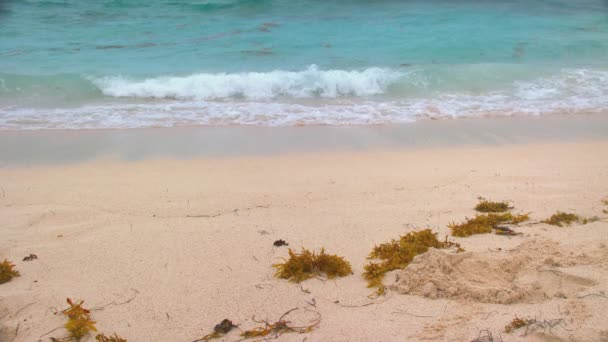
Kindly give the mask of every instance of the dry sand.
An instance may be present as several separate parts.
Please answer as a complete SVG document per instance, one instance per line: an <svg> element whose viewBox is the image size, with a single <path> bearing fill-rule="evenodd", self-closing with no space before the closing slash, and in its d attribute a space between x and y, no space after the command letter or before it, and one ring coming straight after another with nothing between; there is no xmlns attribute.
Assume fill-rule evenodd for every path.
<svg viewBox="0 0 608 342"><path fill-rule="evenodd" d="M320 326L308 334L285 334L279 341L472 341L485 329L505 341L608 341L608 267L608 222L602 221L562 228L532 223L515 229L524 235L507 237L490 234L455 239L468 251L458 255L437 251L418 257L409 269L390 273L385 280L391 289L386 297L372 301L361 274L368 252L377 244L418 228L431 227L442 237L449 233L447 224L471 215L478 196L511 201L517 211L531 212L535 222L558 210L571 211L584 216L604 216L602 200L608 196L608 141L474 147L470 146L385 149L376 151L305 153L250 157L146 160L133 162L102 160L71 165L0 168L0 257L14 261L22 275L0 286L0 341L35 341L64 336L63 328L64 318L53 313L66 307L65 298L84 299L101 332L116 332L131 341L192 341L212 331L214 325L227 317L245 329L257 326L253 319L275 320L294 307L316 310L321 316ZM355 274L335 281L307 280L300 286L273 278L271 265L287 255L287 247L272 247L275 239L285 239L291 247L324 248L351 261ZM503 328L514 316L562 321L551 329L505 334ZM301 309L288 316L296 324L305 324L311 313ZM20 261L31 252L39 256L36 261ZM237 341L239 332L230 332L224 340Z"/></svg>

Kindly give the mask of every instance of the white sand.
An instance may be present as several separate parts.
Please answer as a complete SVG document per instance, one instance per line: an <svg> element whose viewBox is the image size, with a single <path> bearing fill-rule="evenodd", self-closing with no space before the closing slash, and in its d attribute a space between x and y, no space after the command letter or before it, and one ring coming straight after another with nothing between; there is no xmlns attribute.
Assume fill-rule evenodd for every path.
<svg viewBox="0 0 608 342"><path fill-rule="evenodd" d="M192 341L210 332L223 318L229 318L246 330L257 325L252 318L274 320L293 307L316 309L322 317L318 328L307 334L285 334L279 340L290 341L472 341L484 328L507 341L523 339L523 330L509 335L501 331L514 316L564 320L550 331L528 334L524 339L542 341L608 341L608 298L597 295L608 289L608 223L604 221L562 228L539 224L517 228L524 236L508 237L487 234L455 239L465 247L468 261L455 266L458 277L442 279L463 287L462 292L447 296L439 283L434 292L394 288L386 297L372 302L360 272L373 245L428 225L443 237L448 233L447 224L472 215L477 196L512 201L516 211L530 211L535 222L558 210L571 211L584 216L606 216L601 200L608 196L608 142L573 142L492 147L452 147L249 157L226 159L160 160L125 162L106 160L68 166L0 167L0 257L14 261L22 276L0 286L0 341L35 341L64 336L63 328L43 336L66 321L52 312L66 308L65 298L84 299L100 331L119 334L131 341ZM286 239L292 247L320 248L347 257L356 274L333 281L308 280L300 286L273 278L272 263L287 255L286 247L273 248L274 239ZM527 289L522 296L504 302L466 294L475 284L461 281L472 275L482 283L509 289L514 285ZM311 316L301 309L288 318L301 325ZM500 272L510 261L521 262L520 267ZM227 341L238 340L238 330L225 336ZM20 260L33 252L39 259L27 262ZM399 272L391 273L385 280L389 286ZM424 279L423 266L417 274Z"/></svg>

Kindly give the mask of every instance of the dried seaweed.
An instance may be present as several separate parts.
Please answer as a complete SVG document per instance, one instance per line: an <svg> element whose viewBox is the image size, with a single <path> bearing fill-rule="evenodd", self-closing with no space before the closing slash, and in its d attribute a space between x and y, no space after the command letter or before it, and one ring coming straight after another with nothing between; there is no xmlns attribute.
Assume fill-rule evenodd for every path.
<svg viewBox="0 0 608 342"><path fill-rule="evenodd" d="M325 253L324 247L319 253L302 248L301 254L297 254L290 249L288 250L289 254L289 259L284 259L285 263L279 263L271 265L276 269L275 277L290 280L288 281L299 283L307 279L323 275L330 279L337 277L342 277L353 273L350 263L342 257Z"/></svg>
<svg viewBox="0 0 608 342"><path fill-rule="evenodd" d="M297 331L290 327L286 321L278 321L274 323L265 323L265 327L259 327L249 330L242 332L241 336L245 338L261 337L266 336L272 333L278 335L289 332L293 332Z"/></svg>
<svg viewBox="0 0 608 342"><path fill-rule="evenodd" d="M491 233L495 229L501 224L518 224L529 219L529 214L522 214L514 215L510 213L504 213L500 214L492 213L486 214L479 214L474 217L469 219L467 218L465 222L457 224L455 223L451 223L447 226L452 230L452 236L465 237L477 234Z"/></svg>
<svg viewBox="0 0 608 342"><path fill-rule="evenodd" d="M506 325L504 329L506 333L512 333L513 331L521 328L531 324L535 321L531 319L523 319L516 316L510 323Z"/></svg>
<svg viewBox="0 0 608 342"><path fill-rule="evenodd" d="M127 340L122 338L115 333L114 334L108 337L103 334L98 334L95 339L99 342L127 342Z"/></svg>
<svg viewBox="0 0 608 342"><path fill-rule="evenodd" d="M475 207L474 209L479 212L487 213L494 212L494 213L499 212L505 212L514 208L509 206L508 202L505 201L501 202L496 202L484 200L481 200Z"/></svg>
<svg viewBox="0 0 608 342"><path fill-rule="evenodd" d="M68 336L63 339L53 339L56 341L79 341L91 332L96 332L95 321L92 321L90 317L90 311L82 307L83 301L75 302L68 298L67 299L67 303L71 306L60 313L68 317L68 322L64 323L64 327L68 332Z"/></svg>
<svg viewBox="0 0 608 342"><path fill-rule="evenodd" d="M317 317L310 325L302 326L293 326L290 321L286 320L285 317L294 311L298 310L300 308L294 308L283 314L276 322L272 323L266 320L260 321L264 326L255 328L250 330L243 331L240 336L246 339L258 337L264 337L272 334L277 337L285 333L307 333L315 329L320 324L321 316L317 311L311 311L316 313Z"/></svg>
<svg viewBox="0 0 608 342"><path fill-rule="evenodd" d="M371 260L376 259L382 260L379 262L371 262L364 266L364 271L363 276L368 282L368 288L377 288L376 295L385 295L386 289L382 282L385 274L390 271L404 268L413 260L415 256L427 252L429 248L441 248L456 247L460 249L460 245L448 242L446 236L446 242L442 242L437 239L437 233L433 233L430 228L415 232L411 232L403 236L398 240L394 239L387 243L376 245L367 258Z"/></svg>
<svg viewBox="0 0 608 342"><path fill-rule="evenodd" d="M15 277L19 277L20 273L16 270L14 268L15 265L11 262L6 259L4 259L4 260L0 265L0 284L6 283Z"/></svg>
<svg viewBox="0 0 608 342"><path fill-rule="evenodd" d="M554 319L543 319L543 320L535 318L520 318L516 316L510 323L505 326L505 333L511 333L518 329L525 328L523 335L524 336L537 331L542 330L543 333L548 330L550 331L557 326L563 325L564 321L562 318Z"/></svg>
<svg viewBox="0 0 608 342"><path fill-rule="evenodd" d="M500 235L507 236L511 236L522 235L522 233L514 231L514 230L508 227L502 226L496 226L494 227L495 231L495 234Z"/></svg>
<svg viewBox="0 0 608 342"><path fill-rule="evenodd" d="M568 226L572 223L581 220L580 216L577 215L572 213L567 213L558 211L549 218L542 221L541 222L556 226L563 227L564 225Z"/></svg>

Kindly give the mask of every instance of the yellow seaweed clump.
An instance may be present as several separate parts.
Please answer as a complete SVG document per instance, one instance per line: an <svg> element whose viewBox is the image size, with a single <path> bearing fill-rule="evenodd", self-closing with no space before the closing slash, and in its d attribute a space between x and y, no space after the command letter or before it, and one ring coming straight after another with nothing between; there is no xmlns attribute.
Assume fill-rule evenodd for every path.
<svg viewBox="0 0 608 342"><path fill-rule="evenodd" d="M346 276L353 273L350 263L342 257L325 253L324 247L319 253L303 248L300 254L296 254L292 249L288 249L289 257L284 263L279 263L271 265L276 269L275 277L290 280L288 281L299 283L310 278L324 275L329 279Z"/></svg>
<svg viewBox="0 0 608 342"><path fill-rule="evenodd" d="M79 341L91 332L96 332L95 321L90 320L90 311L82 307L84 301L80 301L76 303L69 298L66 300L70 307L62 312L66 316L68 317L68 322L64 326L68 333L67 341Z"/></svg>
<svg viewBox="0 0 608 342"><path fill-rule="evenodd" d="M9 281L14 277L19 277L20 273L16 270L14 268L15 265L6 259L1 263L0 264L0 285Z"/></svg>
<svg viewBox="0 0 608 342"><path fill-rule="evenodd" d="M496 202L484 200L481 200L475 207L474 209L479 212L487 213L492 212L505 212L511 209L512 209L506 201L500 202Z"/></svg>
<svg viewBox="0 0 608 342"><path fill-rule="evenodd" d="M581 218L577 215L572 213L567 213L558 211L550 217L549 218L542 221L541 222L556 226L563 227L564 225L568 226L572 223L574 222L578 222Z"/></svg>
<svg viewBox="0 0 608 342"><path fill-rule="evenodd" d="M452 236L462 237L466 237L477 234L491 233L499 224L518 224L529 219L529 214L522 214L514 215L510 213L503 213L501 214L492 213L480 214L459 224L452 223L447 226L452 230Z"/></svg>
<svg viewBox="0 0 608 342"><path fill-rule="evenodd" d="M382 282L385 274L393 270L405 268L414 258L417 255L427 252L429 248L446 248L451 245L447 242L442 242L437 239L437 233L433 233L430 228L415 232L411 232L403 236L398 240L394 239L387 243L380 244L375 246L367 259L379 259L381 262L371 262L364 266L364 271L363 276L368 282L368 288L377 288L376 295L384 295L386 291L385 287Z"/></svg>

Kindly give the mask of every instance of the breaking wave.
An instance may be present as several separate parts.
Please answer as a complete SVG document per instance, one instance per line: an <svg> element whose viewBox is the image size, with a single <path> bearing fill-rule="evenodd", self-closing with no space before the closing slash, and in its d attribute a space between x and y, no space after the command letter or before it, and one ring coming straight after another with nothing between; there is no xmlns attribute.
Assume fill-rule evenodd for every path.
<svg viewBox="0 0 608 342"><path fill-rule="evenodd" d="M372 67L361 71L331 70L319 70L316 65L312 65L305 70L301 71L282 71L235 73L200 73L182 77L160 77L141 80L134 80L120 76L92 79L93 83L101 90L104 95L116 97L157 98L190 100L214 100L232 98L240 98L253 100L270 99L282 97L309 98L313 97L332 98L347 96L370 96L384 93L389 86L397 81L402 76L401 72L383 68Z"/></svg>

